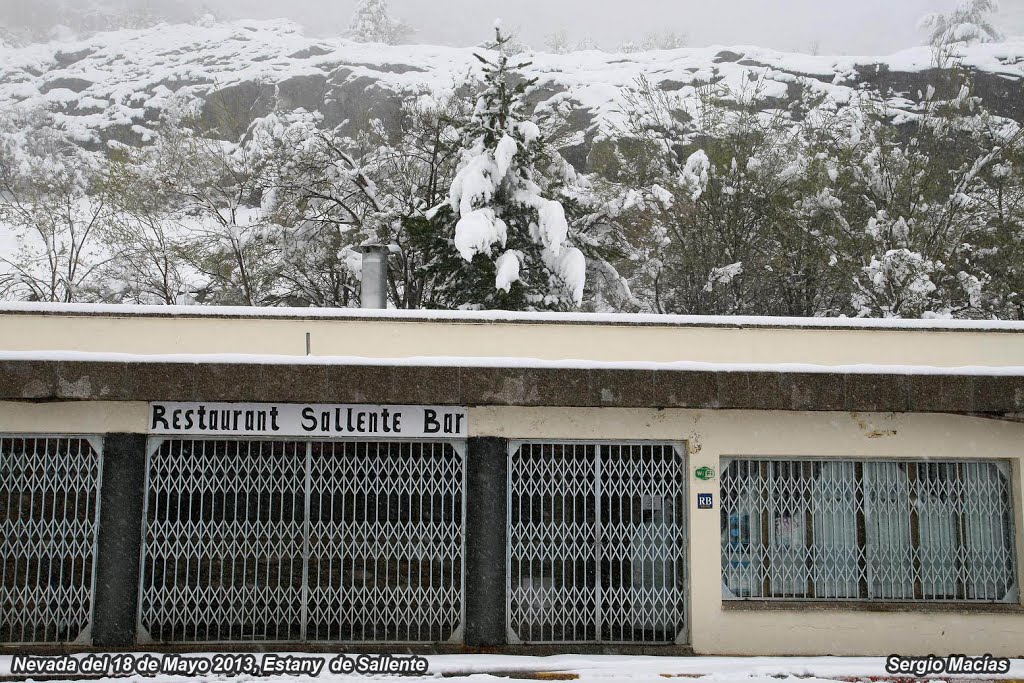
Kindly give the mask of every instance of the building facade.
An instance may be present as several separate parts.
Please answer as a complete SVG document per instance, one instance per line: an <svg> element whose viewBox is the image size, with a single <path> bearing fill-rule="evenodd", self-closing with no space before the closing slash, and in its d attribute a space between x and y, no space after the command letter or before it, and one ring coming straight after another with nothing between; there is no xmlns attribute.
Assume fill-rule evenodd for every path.
<svg viewBox="0 0 1024 683"><path fill-rule="evenodd" d="M741 654L1024 654L1024 611L1020 590L1024 521L1024 326L1007 323L865 323L837 321L209 309L149 309L9 306L0 311L0 564L0 641L9 647L395 649Z"/></svg>

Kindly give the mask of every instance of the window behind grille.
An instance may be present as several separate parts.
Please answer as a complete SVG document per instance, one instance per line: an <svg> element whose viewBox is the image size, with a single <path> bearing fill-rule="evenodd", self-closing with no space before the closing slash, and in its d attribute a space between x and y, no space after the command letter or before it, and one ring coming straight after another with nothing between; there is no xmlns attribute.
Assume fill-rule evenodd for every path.
<svg viewBox="0 0 1024 683"><path fill-rule="evenodd" d="M1015 601L1017 596L1012 499L1008 464L994 461L873 461L803 459L782 460L736 459L727 461L722 477L721 540L723 582L729 598L922 600L931 601Z"/></svg>

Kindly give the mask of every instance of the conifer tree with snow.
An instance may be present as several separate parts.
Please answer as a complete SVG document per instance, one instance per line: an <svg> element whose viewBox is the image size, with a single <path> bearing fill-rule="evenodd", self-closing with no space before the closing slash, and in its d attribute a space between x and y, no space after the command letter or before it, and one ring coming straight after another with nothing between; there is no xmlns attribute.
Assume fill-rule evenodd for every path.
<svg viewBox="0 0 1024 683"><path fill-rule="evenodd" d="M564 309L578 306L582 302L587 258L572 243L572 233L563 203L555 198L575 179L571 168L546 141L538 125L523 113L524 94L535 81L518 78L514 72L528 63L510 63L509 40L498 25L496 29L497 52L493 57L476 55L483 65L483 87L473 114L461 133L462 160L446 201L434 214L435 220L447 224L437 245L438 258L431 266L446 284L449 306L515 310Z"/></svg>
<svg viewBox="0 0 1024 683"><path fill-rule="evenodd" d="M404 22L391 16L387 0L359 0L352 17L346 37L357 42L370 43L383 43L392 45L399 44L406 40L413 32L410 26Z"/></svg>

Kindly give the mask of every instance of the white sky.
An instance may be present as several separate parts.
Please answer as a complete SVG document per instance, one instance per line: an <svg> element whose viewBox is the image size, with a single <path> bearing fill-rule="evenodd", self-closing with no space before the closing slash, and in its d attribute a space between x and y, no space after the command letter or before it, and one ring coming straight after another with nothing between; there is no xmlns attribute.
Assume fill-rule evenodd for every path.
<svg viewBox="0 0 1024 683"><path fill-rule="evenodd" d="M488 39L494 18L501 17L508 27L517 28L527 43L540 50L547 35L563 29L573 41L587 36L609 48L628 40L640 41L647 33L671 31L687 34L689 45L730 44L753 44L781 49L807 51L817 42L822 53L853 54L883 54L921 43L924 37L916 27L919 18L926 12L950 9L957 0L391 0L392 11L419 29L417 42L465 45ZM310 33L327 34L344 29L356 0L206 0L212 7L222 6L226 14L264 18L283 14L304 24ZM1024 0L1002 0L997 23L1010 35L1024 35Z"/></svg>
<svg viewBox="0 0 1024 683"><path fill-rule="evenodd" d="M815 49L824 54L886 54L924 42L924 35L916 27L921 16L929 12L950 10L958 0L390 0L392 12L418 29L415 42L469 46L490 38L494 19L499 17L530 46L542 50L549 35L564 30L571 44L586 38L605 48L614 48L627 41L641 42L647 34L671 32L686 35L689 46L749 44L803 52ZM204 6L223 19L287 17L304 25L309 36L336 36L346 28L357 0L0 0L0 28L6 23L50 26L61 21L61 7L130 6L150 8L163 17L188 17ZM1024 35L1024 0L1001 0L1002 9L995 21L1009 35Z"/></svg>

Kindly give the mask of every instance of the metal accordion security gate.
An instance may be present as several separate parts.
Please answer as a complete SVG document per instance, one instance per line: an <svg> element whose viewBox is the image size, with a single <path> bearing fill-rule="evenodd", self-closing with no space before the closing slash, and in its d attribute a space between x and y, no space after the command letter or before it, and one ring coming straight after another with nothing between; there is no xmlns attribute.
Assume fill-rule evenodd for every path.
<svg viewBox="0 0 1024 683"><path fill-rule="evenodd" d="M454 441L304 441L168 439L154 438L148 450L147 492L138 621L140 642L241 642L428 643L461 641L464 610L464 445Z"/></svg>
<svg viewBox="0 0 1024 683"><path fill-rule="evenodd" d="M65 436L4 436L0 437L0 643L89 643L95 579L96 539L101 471L101 447L99 442L85 437Z"/></svg>
<svg viewBox="0 0 1024 683"><path fill-rule="evenodd" d="M687 638L686 609L685 463L682 446L659 443L586 443L529 442L511 444L509 453L507 629L510 643L565 643L684 644Z"/></svg>

